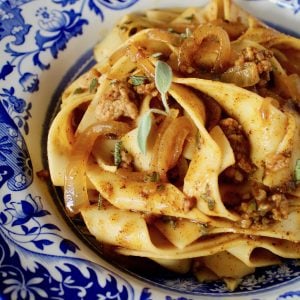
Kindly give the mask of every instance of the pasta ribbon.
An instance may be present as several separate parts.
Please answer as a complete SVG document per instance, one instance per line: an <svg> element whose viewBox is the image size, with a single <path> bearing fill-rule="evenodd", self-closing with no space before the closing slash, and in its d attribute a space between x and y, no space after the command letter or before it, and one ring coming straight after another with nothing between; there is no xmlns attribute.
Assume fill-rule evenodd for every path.
<svg viewBox="0 0 300 300"><path fill-rule="evenodd" d="M300 93L300 40L270 28L230 0L211 0L205 7L195 7L149 10L144 13L132 13L123 17L94 49L95 65L69 85L63 93L48 134L48 161L52 183L63 188L66 211L73 218L80 214L89 232L100 242L111 247L119 255L145 257L172 271L182 274L192 272L200 282L222 279L230 290L235 290L246 275L256 272L254 268L279 264L282 258L300 258L300 120L299 115Z"/></svg>

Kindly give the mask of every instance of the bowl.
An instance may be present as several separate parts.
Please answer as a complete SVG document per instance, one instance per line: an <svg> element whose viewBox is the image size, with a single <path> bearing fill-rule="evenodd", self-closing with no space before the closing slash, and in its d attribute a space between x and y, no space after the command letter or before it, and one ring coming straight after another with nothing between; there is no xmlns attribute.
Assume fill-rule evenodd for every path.
<svg viewBox="0 0 300 300"><path fill-rule="evenodd" d="M88 235L78 230L80 224L66 216L61 199L61 192L53 187L47 175L47 133L53 117L59 106L59 98L65 87L77 77L94 64L92 48L124 14L133 11L141 11L151 8L194 6L196 1L168 0L164 1L152 0L45 0L19 0L15 1L0 1L0 47L1 51L0 72L0 245L0 299L108 299L178 299L213 299L221 296L224 299L300 299L300 275L299 260L286 260L282 265L259 269L255 274L246 276L235 292L229 292L223 282L199 283L190 276L180 276L165 272L146 271L141 268L129 268L116 257L107 257L104 250ZM300 37L300 3L296 0L238 0L238 4L260 19L281 31ZM203 6L207 1L198 0L196 6Z"/></svg>

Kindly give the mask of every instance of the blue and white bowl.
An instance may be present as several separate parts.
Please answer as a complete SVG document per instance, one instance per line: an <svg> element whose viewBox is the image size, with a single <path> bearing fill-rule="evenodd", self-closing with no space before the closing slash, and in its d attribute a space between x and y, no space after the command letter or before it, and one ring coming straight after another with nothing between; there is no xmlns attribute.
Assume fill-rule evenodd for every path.
<svg viewBox="0 0 300 300"><path fill-rule="evenodd" d="M63 209L52 186L36 176L36 172L46 167L46 141L47 129L61 91L73 79L93 64L92 48L105 34L122 15L131 11L157 7L203 5L206 1L150 0L0 0L0 214L0 299L138 299L142 300L159 299L171 300L200 299L213 299L220 296L224 299L300 299L300 261L290 260L281 265L263 269L245 278L236 292L232 293L228 292L223 283L200 284L190 277L177 277L166 275L137 274L120 267L114 262L109 262L95 252L95 246L91 246L88 241L81 236L75 226L63 214ZM258 17L281 30L300 36L300 0L238 0L239 4Z"/></svg>

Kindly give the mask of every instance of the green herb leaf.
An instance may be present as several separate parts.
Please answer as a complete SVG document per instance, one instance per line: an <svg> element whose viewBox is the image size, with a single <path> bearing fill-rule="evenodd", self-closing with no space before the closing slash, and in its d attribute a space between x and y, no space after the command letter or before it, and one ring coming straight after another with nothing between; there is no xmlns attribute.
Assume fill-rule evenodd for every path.
<svg viewBox="0 0 300 300"><path fill-rule="evenodd" d="M216 204L215 200L211 197L211 192L210 192L208 184L206 185L206 189L205 193L204 193L200 195L202 199L206 202L209 210L214 210Z"/></svg>
<svg viewBox="0 0 300 300"><path fill-rule="evenodd" d="M140 150L143 154L146 154L147 142L148 137L151 129L152 123L151 113L156 113L166 115L166 112L156 109L151 109L147 111L141 118L138 126L137 139L138 146Z"/></svg>
<svg viewBox="0 0 300 300"><path fill-rule="evenodd" d="M150 132L152 124L151 112L150 110L144 114L141 119L139 123L137 135L137 140L140 151L144 154L146 153L147 142L148 136Z"/></svg>
<svg viewBox="0 0 300 300"><path fill-rule="evenodd" d="M73 93L75 95L76 94L80 94L84 92L84 89L80 87L79 87L75 89Z"/></svg>
<svg viewBox="0 0 300 300"><path fill-rule="evenodd" d="M121 153L122 147L122 141L117 141L114 148L114 162L115 166L119 167L119 166L122 161Z"/></svg>
<svg viewBox="0 0 300 300"><path fill-rule="evenodd" d="M98 201L97 206L98 210L101 210L103 206L103 198L101 194L99 193L98 197Z"/></svg>
<svg viewBox="0 0 300 300"><path fill-rule="evenodd" d="M207 234L208 230L208 225L205 223L198 223L200 233L202 234L200 235L204 235Z"/></svg>
<svg viewBox="0 0 300 300"><path fill-rule="evenodd" d="M189 15L191 16L187 16L183 19L189 20L187 21L192 21L194 19L195 15L193 14Z"/></svg>
<svg viewBox="0 0 300 300"><path fill-rule="evenodd" d="M146 76L136 75L132 75L134 76L130 76L130 80L132 85L137 86L144 84L145 82L148 78Z"/></svg>
<svg viewBox="0 0 300 300"><path fill-rule="evenodd" d="M247 209L247 213L251 213L257 210L257 204L255 200L254 199L250 201Z"/></svg>
<svg viewBox="0 0 300 300"><path fill-rule="evenodd" d="M171 225L172 228L175 229L177 225L177 219L173 217L167 216L163 216L161 219L162 222L167 224Z"/></svg>
<svg viewBox="0 0 300 300"><path fill-rule="evenodd" d="M207 203L209 210L214 210L215 206L215 204L216 204L214 199L210 198L208 198L207 201Z"/></svg>
<svg viewBox="0 0 300 300"><path fill-rule="evenodd" d="M113 79L110 81L110 85L113 85L117 83L119 81L117 79Z"/></svg>
<svg viewBox="0 0 300 300"><path fill-rule="evenodd" d="M144 182L159 182L160 178L160 177L159 173L154 171L155 172L149 173L151 174L146 174L144 178Z"/></svg>
<svg viewBox="0 0 300 300"><path fill-rule="evenodd" d="M161 192L165 190L165 185L164 184L161 184L157 185L157 191L160 192Z"/></svg>
<svg viewBox="0 0 300 300"><path fill-rule="evenodd" d="M188 28L186 28L185 33L181 33L180 36L182 39L185 39L191 36L192 35L192 31Z"/></svg>
<svg viewBox="0 0 300 300"><path fill-rule="evenodd" d="M296 181L300 181L300 159L297 159L295 169L295 179Z"/></svg>
<svg viewBox="0 0 300 300"><path fill-rule="evenodd" d="M96 92L96 91L98 84L98 78L93 78L90 84L89 88L89 92L92 93Z"/></svg>
<svg viewBox="0 0 300 300"><path fill-rule="evenodd" d="M157 61L157 62L155 70L155 83L156 87L160 93L161 95L163 104L166 111L167 112L169 112L169 108L166 97L166 94L170 87L172 82L172 78L173 76L171 67L166 63L162 61Z"/></svg>

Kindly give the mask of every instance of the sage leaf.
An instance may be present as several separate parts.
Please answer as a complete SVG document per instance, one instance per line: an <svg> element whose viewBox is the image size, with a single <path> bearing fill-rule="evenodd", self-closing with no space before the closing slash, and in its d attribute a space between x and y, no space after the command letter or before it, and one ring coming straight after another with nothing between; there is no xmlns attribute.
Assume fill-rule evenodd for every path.
<svg viewBox="0 0 300 300"><path fill-rule="evenodd" d="M121 165L122 159L121 155L122 145L122 141L117 141L114 148L114 165L118 167L119 167L120 163Z"/></svg>
<svg viewBox="0 0 300 300"><path fill-rule="evenodd" d="M146 153L147 142L148 136L150 132L152 124L151 111L149 110L143 115L139 123L137 135L137 140L140 151L144 154Z"/></svg>
<svg viewBox="0 0 300 300"><path fill-rule="evenodd" d="M295 179L296 181L300 181L300 159L297 159L295 169L294 173L295 171Z"/></svg>
<svg viewBox="0 0 300 300"><path fill-rule="evenodd" d="M138 146L140 150L143 154L146 154L147 146L147 141L152 125L152 118L151 113L156 113L160 114L167 115L167 113L161 110L157 109L149 109L141 118L138 127L137 136L137 140Z"/></svg>
<svg viewBox="0 0 300 300"><path fill-rule="evenodd" d="M145 82L148 78L146 76L136 75L132 75L131 77L130 75L130 80L132 85L137 86L144 84Z"/></svg>
<svg viewBox="0 0 300 300"><path fill-rule="evenodd" d="M164 107L167 112L169 111L169 107L167 103L166 94L168 91L171 85L173 76L171 67L166 63L162 61L158 60L156 64L155 73L155 83L156 87L160 93L162 98L162 100Z"/></svg>
<svg viewBox="0 0 300 300"><path fill-rule="evenodd" d="M91 93L95 93L97 89L98 83L98 78L93 78L90 84L89 88L89 92Z"/></svg>

